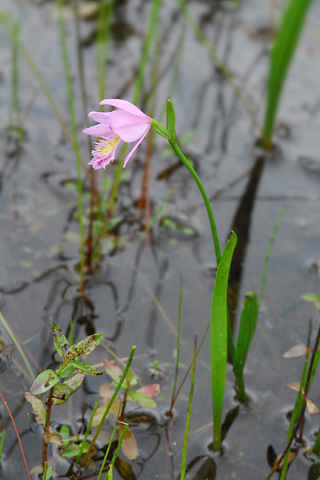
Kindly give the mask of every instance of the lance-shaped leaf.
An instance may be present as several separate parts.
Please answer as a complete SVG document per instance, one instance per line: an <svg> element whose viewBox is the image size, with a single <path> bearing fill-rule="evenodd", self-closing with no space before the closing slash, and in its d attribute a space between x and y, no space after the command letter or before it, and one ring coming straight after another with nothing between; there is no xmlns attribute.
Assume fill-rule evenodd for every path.
<svg viewBox="0 0 320 480"><path fill-rule="evenodd" d="M122 370L116 365L106 358L102 358L102 362L105 368L107 374L118 384L122 375Z"/></svg>
<svg viewBox="0 0 320 480"><path fill-rule="evenodd" d="M69 345L68 341L61 329L56 323L53 323L53 325L51 329L53 336L55 347L57 352L61 358L65 358L65 351L64 347L68 347Z"/></svg>
<svg viewBox="0 0 320 480"><path fill-rule="evenodd" d="M127 429L126 433L125 433L122 441L121 448L124 454L129 460L133 461L137 458L138 452L138 448L136 439L134 435L130 429ZM126 427L124 425L120 425L118 429L118 438L120 439L122 433L125 429Z"/></svg>
<svg viewBox="0 0 320 480"><path fill-rule="evenodd" d="M135 391L143 394L148 397L154 397L160 394L160 385L158 384L150 384L140 388L139 389Z"/></svg>
<svg viewBox="0 0 320 480"><path fill-rule="evenodd" d="M65 378L72 374L74 372L75 368L73 365L67 363L64 365L60 365L62 366L58 369L60 370L59 377L61 378Z"/></svg>
<svg viewBox="0 0 320 480"><path fill-rule="evenodd" d="M156 402L151 398L137 391L132 391L128 390L127 395L134 401L138 403L142 406L148 408L156 408Z"/></svg>
<svg viewBox="0 0 320 480"><path fill-rule="evenodd" d="M103 338L103 334L94 334L92 335L87 337L81 341L69 348L66 354L67 357L72 359L78 356L80 356L84 357L88 355L94 351L96 347L100 344Z"/></svg>
<svg viewBox="0 0 320 480"><path fill-rule="evenodd" d="M25 392L25 397L27 402L31 403L32 409L36 420L39 425L45 425L46 417L46 410L44 405L41 400L27 392Z"/></svg>
<svg viewBox="0 0 320 480"><path fill-rule="evenodd" d="M75 360L71 360L70 363L72 365L77 369L86 374L91 375L101 375L105 373L98 370L94 367L89 364Z"/></svg>
<svg viewBox="0 0 320 480"><path fill-rule="evenodd" d="M59 378L55 373L53 370L48 369L40 373L37 377L33 383L31 387L30 392L32 395L38 395L47 391L52 387L58 383L60 379Z"/></svg>

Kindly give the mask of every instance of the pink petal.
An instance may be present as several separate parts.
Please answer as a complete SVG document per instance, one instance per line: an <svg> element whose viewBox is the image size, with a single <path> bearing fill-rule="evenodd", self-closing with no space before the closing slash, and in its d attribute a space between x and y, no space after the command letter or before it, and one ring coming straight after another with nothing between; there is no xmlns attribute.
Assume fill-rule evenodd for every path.
<svg viewBox="0 0 320 480"><path fill-rule="evenodd" d="M119 108L125 111L139 116L146 117L147 117L140 109L131 103L127 101L119 99L105 99L100 102L100 105L106 105L115 106L113 107Z"/></svg>
<svg viewBox="0 0 320 480"><path fill-rule="evenodd" d="M86 134L98 137L108 137L106 136L110 135L110 128L108 125L104 124L98 124L84 129L83 132L83 133L87 133Z"/></svg>
<svg viewBox="0 0 320 480"><path fill-rule="evenodd" d="M145 132L141 137L139 140L131 150L126 157L125 160L123 167L124 168L127 164L129 160L137 148L143 140L147 134L151 127L150 125L147 130Z"/></svg>
<svg viewBox="0 0 320 480"><path fill-rule="evenodd" d="M99 112L93 111L88 114L88 117L96 121L97 122L105 124L109 124L110 111L109 113L103 112Z"/></svg>
<svg viewBox="0 0 320 480"><path fill-rule="evenodd" d="M112 131L118 135L124 141L129 143L138 140L150 127L150 120L148 116L146 119L131 113L126 112L122 110L118 110L111 113L110 123L110 127Z"/></svg>

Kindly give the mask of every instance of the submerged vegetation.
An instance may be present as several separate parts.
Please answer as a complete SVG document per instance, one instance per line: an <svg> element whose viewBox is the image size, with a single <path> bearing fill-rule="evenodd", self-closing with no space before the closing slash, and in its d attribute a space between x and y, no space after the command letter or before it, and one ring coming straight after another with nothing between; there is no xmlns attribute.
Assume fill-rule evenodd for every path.
<svg viewBox="0 0 320 480"><path fill-rule="evenodd" d="M267 448L267 463L255 465L238 425L244 417L253 431L264 419L267 402L273 402L272 393L258 394L250 372L256 368L259 376L274 374L273 388L279 388L278 371L266 372L266 344L255 349L256 332L261 328L267 337L268 300L264 301L268 268L278 229L287 209L272 210L272 227L259 235L260 246L255 275L247 293L242 286L252 213L262 172L268 163L276 167L281 151L289 147L275 131L280 99L312 1L289 0L278 6L271 0L268 39L270 50L263 123L247 91L231 62L224 61L205 26L221 14L227 21L247 7L239 1L214 2L205 14L190 2L151 0L145 27L137 21L145 7L134 8L111 0L66 3L57 0L54 20L62 58L63 88L59 83L66 107L48 82L54 73L52 64L47 74L24 42L24 17L0 10L0 21L11 48L10 67L11 96L7 138L10 149L6 157L19 163L29 146L27 112L21 105L23 80L18 74L23 58L27 63L36 86L49 103L48 130L64 140L56 140L55 152L46 149L48 164L36 180L57 196L34 199L39 217L64 216L63 222L53 220L42 241L46 245L62 223L63 241L42 254L39 222L32 225L32 235L20 249L30 258L19 262L34 278L11 288L0 285L2 295L10 297L33 288L45 296L42 320L27 311L41 296L22 298L25 323L30 322L30 334L14 322L10 309L0 314L1 349L5 370L17 371L23 380L15 382L15 397L25 393L17 408L10 408L12 393L2 382L0 396L3 403L0 444L0 466L5 478L18 478L14 463L7 466L13 436L8 440L9 421L13 425L27 477L81 479L192 478L242 478L245 470L247 479L260 477L269 480L276 471L283 480L297 467L297 475L308 475L308 480L317 480L320 470L320 422L308 426L308 418L319 411L309 396L320 358L320 330L304 323L301 332L285 331L290 343L307 336L305 345L295 345L284 354L287 359L305 355L300 379L287 385L298 393L292 409L282 418L280 435L277 431L277 453L271 444ZM224 105L215 120L222 128L220 156L227 160L228 125L239 110L255 133L245 141L251 143L250 154L244 153L241 126L235 149L253 161L249 172L233 164L235 176L227 187L212 186L208 155L214 150L202 95L194 99L191 90L203 71L191 72L187 93L181 99L177 91L185 89L183 57L196 62L186 46L188 34L195 34L198 55L210 53L218 95L217 104L223 103L222 85L229 86L226 103L233 103L227 118ZM217 208L219 197L248 178L233 219L230 223L227 209ZM124 35L136 35L133 26L141 33L133 72L129 72L130 41L125 44ZM209 256L208 280L189 268L193 257ZM320 313L320 296L301 285L300 296ZM168 249L175 249L180 287L168 265ZM161 56L176 22L180 27L164 63ZM141 268L142 250L152 255L153 267ZM80 29L87 14L93 27L86 38ZM145 329L145 302L151 300L150 323ZM15 418L21 411L30 413L21 429ZM42 162L35 147L32 179ZM181 127L191 108L195 110L194 123L185 121L187 132ZM154 195L154 178L169 185ZM173 301L177 328L166 311ZM299 464L299 455L309 460L308 474ZM137 277L144 290L135 305ZM164 318L165 328L156 328L157 314ZM319 287L319 265L313 264L317 277L314 288ZM278 283L273 271L268 273L268 283ZM48 132L42 130L37 139L40 146ZM133 20L127 24L123 12L127 9ZM153 459L155 463L143 474L143 466ZM247 366L250 349L254 349L254 360ZM198 451L193 442L201 436L202 444ZM226 242L224 224L232 226ZM89 355L94 359L94 365L81 361ZM167 283L168 288L164 303L160 296ZM163 24L162 15L170 16L169 26ZM146 335L147 354L143 349L142 335ZM204 131L209 131L209 141L204 146ZM7 173L6 164L1 172L1 184ZM156 287L149 284L155 269ZM190 207L188 194L197 198ZM273 338L267 345L275 353ZM120 59L123 43L126 60ZM144 159L143 165L135 162L137 156ZM285 360L275 367L281 372ZM97 124L87 124L86 115ZM253 466L253 473L247 473L248 464ZM227 469L219 460L224 455ZM249 29L239 20L243 32ZM194 458L188 458L191 444ZM288 239L285 248L294 248ZM132 247L138 246L133 260ZM190 392L183 391L189 381ZM20 204L16 215L24 211Z"/></svg>

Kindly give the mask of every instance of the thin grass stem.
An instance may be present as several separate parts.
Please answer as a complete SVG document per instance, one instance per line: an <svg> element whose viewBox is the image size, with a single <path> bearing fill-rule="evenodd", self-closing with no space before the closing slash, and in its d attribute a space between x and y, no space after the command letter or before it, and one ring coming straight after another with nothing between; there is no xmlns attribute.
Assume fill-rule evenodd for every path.
<svg viewBox="0 0 320 480"><path fill-rule="evenodd" d="M174 403L177 383L178 374L179 370L180 353L180 349L181 327L181 315L182 303L183 285L183 281L182 277L180 277L180 281L179 302L178 313L177 332L177 336L176 359L176 363L173 388L171 399L171 402L170 409L168 413L168 416L172 416L172 411Z"/></svg>
<svg viewBox="0 0 320 480"><path fill-rule="evenodd" d="M265 287L267 274L268 266L272 249L273 245L277 232L279 226L283 216L285 212L285 207L283 207L277 218L276 223L273 230L269 243L265 258L263 275L262 280L261 290L259 300L259 307L261 303L261 302L263 298Z"/></svg>
<svg viewBox="0 0 320 480"><path fill-rule="evenodd" d="M82 455L83 451L84 450L87 438L90 432L92 422L97 408L98 402L99 399L97 399L94 406L85 432L84 437L80 446L80 448L78 454L74 463L74 465L77 465L79 462Z"/></svg>
<svg viewBox="0 0 320 480"><path fill-rule="evenodd" d="M30 364L23 350L15 336L9 325L0 311L0 320L4 326L15 346L19 352L28 371L30 375L32 381L36 380L35 379L35 376L32 369Z"/></svg>
<svg viewBox="0 0 320 480"><path fill-rule="evenodd" d="M2 432L0 442L0 461L1 463L2 453L4 441L6 430L6 425L5 425Z"/></svg>
<svg viewBox="0 0 320 480"><path fill-rule="evenodd" d="M191 380L190 391L189 395L188 408L185 427L185 431L183 447L182 456L181 467L180 480L184 480L185 476L186 468L187 450L188 444L189 431L191 415L195 380L196 365L197 351L197 337L195 337L194 347L194 351L193 366Z"/></svg>
<svg viewBox="0 0 320 480"><path fill-rule="evenodd" d="M85 465L92 449L99 434L112 405L125 379L131 364L136 348L135 344L131 349L131 351L129 356L124 370L119 382L105 411L103 415L95 433L93 437L87 452L84 457L81 463L81 467Z"/></svg>
<svg viewBox="0 0 320 480"><path fill-rule="evenodd" d="M83 293L84 289L84 275L85 253L84 227L83 220L82 195L81 161L81 158L78 137L73 95L73 88L67 46L65 27L63 13L63 0L57 0L57 4L59 19L60 40L62 49L63 60L68 99L69 109L73 141L75 149L77 180L77 198L80 245L80 292Z"/></svg>

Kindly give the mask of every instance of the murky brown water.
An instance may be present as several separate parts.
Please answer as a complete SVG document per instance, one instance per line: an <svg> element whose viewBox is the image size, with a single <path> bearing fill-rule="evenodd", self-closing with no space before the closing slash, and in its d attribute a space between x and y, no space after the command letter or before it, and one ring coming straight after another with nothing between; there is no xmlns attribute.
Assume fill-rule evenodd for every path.
<svg viewBox="0 0 320 480"><path fill-rule="evenodd" d="M183 276L182 339L181 361L187 365L191 359L194 334L202 338L209 319L215 262L206 213L196 186L182 168L175 168L169 176L164 173L178 162L174 156L163 158L165 140L157 137L151 159L150 196L153 213L161 204L171 188L175 190L164 210L166 217L195 232L190 236L157 223L147 246L138 226L134 224L141 189L146 143L126 170L117 212L123 219L120 238L124 247L115 250L106 242L103 257L87 286L84 299L78 296L76 266L79 260L78 251L75 194L64 187L65 181L76 179L75 157L37 82L21 55L19 59L19 85L20 117L26 136L19 149L6 132L9 119L11 87L11 40L0 27L0 102L1 110L0 284L2 313L23 345L42 369L51 366L53 349L50 328L53 320L66 330L73 316L77 340L94 331L105 333L105 344L121 357L128 355L132 344L138 345L133 367L143 383L151 383L149 369L156 359L169 379L161 381L161 396L153 420L133 428L138 440L139 458L132 466L134 478L177 478L179 471L188 392L186 384L175 407L177 416L169 433L164 414L169 407L173 376L175 337L169 325L176 327L180 280ZM246 384L252 400L248 408L242 406L225 439L226 455L213 457L208 448L212 440L209 366L209 341L205 343L198 362L188 459L194 461L189 478L213 478L216 467L216 479L264 479L268 473L267 448L271 444L278 455L284 447L288 425L286 414L294 404L295 394L284 385L299 379L303 360L281 358L286 349L306 341L309 318L317 322L313 307L299 300L302 293L319 291L320 177L319 137L320 117L320 45L317 32L320 19L319 4L314 4L284 91L275 136L278 154L264 159L254 145L258 135L238 98L214 65L206 48L195 40L195 36L172 0L167 0L161 8L161 42L155 118L159 117L169 92L179 41L184 41L175 89L169 94L175 103L178 136L195 129L195 138L182 149L193 159L213 204L222 245L233 227L240 236L244 250L237 260L242 269L232 285L241 299L247 290L260 290L265 252L280 208L287 207L270 258L268 278L257 331L250 351L246 371ZM263 119L268 58L271 2L246 0L237 9L227 2L189 2L190 11L232 74L260 123ZM20 40L40 70L66 123L69 119L55 3L3 1L2 9L21 20ZM117 2L112 28L106 97L131 99L133 83L148 19L149 1ZM1 390L12 410L24 444L30 469L41 462L41 434L24 399L24 390L30 388L30 380L20 372L21 358L15 350L11 361L2 355ZM89 378L69 405L55 408L54 423L68 423L76 433L81 427L81 418L94 402L103 379ZM80 21L87 104L86 112L97 108L95 45L96 19ZM78 128L83 158L89 159L87 140L81 132L87 123L80 92L77 64L74 15L66 6L69 51L72 64ZM1 478L13 480L26 477L16 437L4 407L0 405L1 427L8 425ZM301 451L288 474L288 479L318 478L307 474L313 465ZM225 414L237 406L234 396L232 371L228 373ZM306 416L305 443L311 443L320 420ZM69 469L66 460L56 460L63 479ZM100 348L89 361L98 363L106 352ZM316 381L310 395L317 404L320 399ZM148 93L151 83L151 66L146 77L144 94ZM172 457L168 457L168 434L171 438ZM98 171L98 183L107 173ZM14 351L8 339L8 351ZM80 8L90 3L79 2Z"/></svg>

